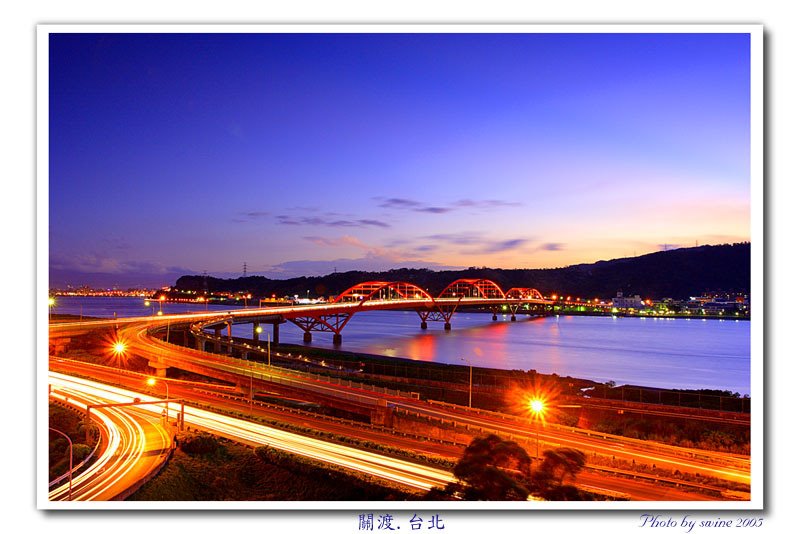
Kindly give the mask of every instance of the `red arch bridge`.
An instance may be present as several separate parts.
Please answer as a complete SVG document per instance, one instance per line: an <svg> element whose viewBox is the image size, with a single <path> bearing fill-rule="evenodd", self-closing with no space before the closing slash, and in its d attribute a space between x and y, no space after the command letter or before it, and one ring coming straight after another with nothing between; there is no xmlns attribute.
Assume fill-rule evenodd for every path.
<svg viewBox="0 0 800 534"><path fill-rule="evenodd" d="M253 340L258 342L261 324L273 324L272 342L279 342L278 325L290 321L303 330L305 343L311 341L313 332L333 332L333 343L339 345L342 341L342 331L356 313L374 310L415 310L420 317L422 329L426 329L429 321L442 322L445 330L450 330L452 317L458 308L484 308L493 312L493 320L497 320L497 313L506 307L510 312L512 321L516 321L516 315L521 309L528 313L547 313L553 301L544 297L537 289L516 287L505 292L493 281L486 279L458 279L447 286L435 297L422 288L409 282L396 282L374 281L360 283L348 289L328 303L239 310L192 324L191 329L197 339L212 337L204 330L215 329L215 343L220 343L222 329L227 329L227 338L232 339L231 328L232 324L253 323Z"/></svg>

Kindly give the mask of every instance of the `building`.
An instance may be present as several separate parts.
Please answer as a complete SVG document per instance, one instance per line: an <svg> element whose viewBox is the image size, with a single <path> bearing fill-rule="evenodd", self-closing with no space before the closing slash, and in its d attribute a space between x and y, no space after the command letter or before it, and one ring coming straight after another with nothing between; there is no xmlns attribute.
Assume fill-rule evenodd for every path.
<svg viewBox="0 0 800 534"><path fill-rule="evenodd" d="M612 299L612 304L614 308L621 309L642 309L644 306L642 299L639 295L635 295L631 297L624 297L622 292L617 292L617 296Z"/></svg>

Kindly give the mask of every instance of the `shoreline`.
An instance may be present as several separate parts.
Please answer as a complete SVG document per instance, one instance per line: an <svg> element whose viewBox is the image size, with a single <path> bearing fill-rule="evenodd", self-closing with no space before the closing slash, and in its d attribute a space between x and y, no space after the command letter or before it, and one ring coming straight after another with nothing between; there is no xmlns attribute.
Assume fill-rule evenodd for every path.
<svg viewBox="0 0 800 534"><path fill-rule="evenodd" d="M584 387L603 387L608 389L674 392L685 394L715 394L726 397L744 399L749 398L749 393L743 393L724 386L688 387L681 387L665 385L649 385L630 382L622 383L613 377L593 378L583 376L577 371L567 375L519 367L512 369L495 368L472 365L473 372L477 375L492 375L500 377L543 376L552 376L582 383ZM282 350L305 354L317 354L331 356L335 355L341 359L368 359L375 362L382 362L387 366L415 366L419 368L448 370L455 369L467 376L470 365L465 364L418 360L405 356L390 356L356 350L344 350L333 347L306 345L295 342L278 345L273 344L273 353ZM69 321L80 317L76 314L66 314L52 313L51 322ZM577 313L573 314L558 314L555 316L585 316L608 317L608 314ZM83 315L79 318L85 321L102 320L102 317ZM645 319L654 317L634 315L621 317ZM469 313L485 314L485 311L474 311ZM245 342L253 343L251 339L240 338ZM671 319L672 317L657 317L661 319ZM118 298L116 297L91 297L95 298ZM723 319L715 317L706 319ZM604 388L603 394L608 395ZM479 379L476 375L476 384ZM266 349L266 344L262 343Z"/></svg>

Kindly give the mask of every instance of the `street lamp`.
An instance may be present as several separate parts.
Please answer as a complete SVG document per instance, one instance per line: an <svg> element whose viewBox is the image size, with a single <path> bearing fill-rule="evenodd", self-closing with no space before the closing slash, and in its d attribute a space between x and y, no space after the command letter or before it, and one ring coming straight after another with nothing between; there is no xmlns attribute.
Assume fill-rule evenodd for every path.
<svg viewBox="0 0 800 534"><path fill-rule="evenodd" d="M67 439L69 446L69 457L70 455L69 464L69 472L68 470L69 478L69 489L68 500L72 500L72 482L73 460L73 445L72 441L67 434L49 426L49 430L57 433L63 436Z"/></svg>
<svg viewBox="0 0 800 534"><path fill-rule="evenodd" d="M112 352L116 357L117 359L120 381L121 384L121 361L125 354L127 347L125 343L121 340L116 340L112 346Z"/></svg>
<svg viewBox="0 0 800 534"><path fill-rule="evenodd" d="M160 382L165 386L166 390L166 399L165 416L167 424L169 424L169 391L168 384L165 380ZM149 377L146 382L148 386L152 387L158 382L154 377Z"/></svg>
<svg viewBox="0 0 800 534"><path fill-rule="evenodd" d="M534 397L529 400L529 408L535 419L537 419L536 430L536 457L538 461L539 455L539 428L540 424L539 420L541 420L545 411L546 406L543 400L539 398Z"/></svg>
<svg viewBox="0 0 800 534"><path fill-rule="evenodd" d="M460 358L461 361L465 361L469 366L469 390L468 407L471 408L472 406L472 386L473 382L472 377L473 377L472 368L471 362L462 358Z"/></svg>
<svg viewBox="0 0 800 534"><path fill-rule="evenodd" d="M49 297L48 301L49 313L49 317L48 315L49 321L50 321L52 317L52 308L56 305L56 301L54 297Z"/></svg>

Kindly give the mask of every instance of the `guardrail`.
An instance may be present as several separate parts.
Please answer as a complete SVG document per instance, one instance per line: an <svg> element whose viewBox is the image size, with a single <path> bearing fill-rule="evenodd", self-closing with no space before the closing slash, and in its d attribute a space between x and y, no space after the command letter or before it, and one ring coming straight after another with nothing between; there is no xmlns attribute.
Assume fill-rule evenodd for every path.
<svg viewBox="0 0 800 534"><path fill-rule="evenodd" d="M51 488L66 479L71 475L78 473L93 457L96 452L99 448L101 441L99 435L95 446L87 457L70 471L67 472L55 479L49 482L48 488ZM76 411L73 406L67 402L55 397L54 398L51 392L50 400L72 411ZM94 429L94 431L99 433L98 429Z"/></svg>
<svg viewBox="0 0 800 534"><path fill-rule="evenodd" d="M700 449L689 449L642 440L609 434L552 423L547 424L561 431L628 445L634 445L638 448L664 453L668 453L675 456L684 457L701 460L717 465L722 461L728 466L744 469L750 469L750 459L741 457L724 455L724 459L719 458L722 453L716 453L712 451L704 451ZM427 403L445 407L450 410L478 414L522 424L531 424L527 418L475 408L471 408L428 399ZM439 417L439 419L452 425L452 422Z"/></svg>
<svg viewBox="0 0 800 534"><path fill-rule="evenodd" d="M267 366L260 362L254 362L203 351L192 351L206 357L210 356L223 362L235 361L239 367L241 362L247 362L247 367L260 366L264 370L269 369L271 373L288 374L298 380L313 380L339 386L392 396L419 400L419 392L410 392L365 384L340 378L326 377L321 375L272 366ZM222 340L201 330L200 336L210 341L225 343L237 347L241 350L247 349L248 352L258 349L263 352L263 347L253 347L249 345ZM282 383L270 373L268 382ZM154 339L158 343L165 343L160 340ZM261 379L265 376L262 372ZM303 389L314 389L307 387ZM184 347L177 347L184 350ZM287 381L282 384L289 384Z"/></svg>

